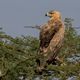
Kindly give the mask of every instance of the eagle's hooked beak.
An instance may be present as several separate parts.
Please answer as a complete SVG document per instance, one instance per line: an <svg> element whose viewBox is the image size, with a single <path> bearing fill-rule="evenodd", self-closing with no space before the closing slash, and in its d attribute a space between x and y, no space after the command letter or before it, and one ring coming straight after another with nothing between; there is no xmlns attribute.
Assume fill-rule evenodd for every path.
<svg viewBox="0 0 80 80"><path fill-rule="evenodd" d="M48 13L46 13L45 16L48 16Z"/></svg>
<svg viewBox="0 0 80 80"><path fill-rule="evenodd" d="M44 15L47 16L47 14Z"/></svg>

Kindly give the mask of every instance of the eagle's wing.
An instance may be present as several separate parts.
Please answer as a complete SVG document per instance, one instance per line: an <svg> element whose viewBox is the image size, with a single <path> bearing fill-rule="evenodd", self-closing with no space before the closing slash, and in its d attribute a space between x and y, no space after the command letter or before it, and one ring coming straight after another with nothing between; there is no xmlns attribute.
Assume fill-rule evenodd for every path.
<svg viewBox="0 0 80 80"><path fill-rule="evenodd" d="M47 40L46 40L48 35L48 31L49 25L48 24L44 24L41 28L40 33L40 45L41 47L45 46L45 44Z"/></svg>
<svg viewBox="0 0 80 80"><path fill-rule="evenodd" d="M62 45L62 43L64 39L64 29L65 29L63 25L56 34L55 32L55 34L51 40L49 46L47 47L47 51L49 51L52 53L46 55L49 55L49 57L53 56L54 59L57 55L58 53L58 52L60 49Z"/></svg>
<svg viewBox="0 0 80 80"><path fill-rule="evenodd" d="M40 32L40 48L42 49L48 47L49 44L55 32L54 30L54 26L52 24L51 26L47 24L46 24L42 26Z"/></svg>
<svg viewBox="0 0 80 80"><path fill-rule="evenodd" d="M56 35L59 30L60 26L62 26L61 22L57 22L59 23L54 23L51 25L47 24L47 23L44 25L42 27L40 31L40 48L44 53L44 49L48 49L47 48L49 45L53 37L55 37L55 33Z"/></svg>

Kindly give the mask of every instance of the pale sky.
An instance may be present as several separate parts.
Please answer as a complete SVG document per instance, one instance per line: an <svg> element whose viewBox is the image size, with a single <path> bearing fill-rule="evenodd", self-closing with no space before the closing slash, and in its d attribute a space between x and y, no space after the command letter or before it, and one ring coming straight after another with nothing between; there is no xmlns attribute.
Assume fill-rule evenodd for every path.
<svg viewBox="0 0 80 80"><path fill-rule="evenodd" d="M47 11L53 10L57 10L61 12L63 19L63 21L65 17L69 17L74 19L75 20L74 23L75 26L80 26L80 0L0 0L0 26L3 26L3 31L4 31L8 34L14 37L17 36L23 35L27 35L38 36L39 34L37 30L33 29L27 29L23 27L26 25L31 25L31 26L44 24L48 19L48 18L44 16Z"/></svg>

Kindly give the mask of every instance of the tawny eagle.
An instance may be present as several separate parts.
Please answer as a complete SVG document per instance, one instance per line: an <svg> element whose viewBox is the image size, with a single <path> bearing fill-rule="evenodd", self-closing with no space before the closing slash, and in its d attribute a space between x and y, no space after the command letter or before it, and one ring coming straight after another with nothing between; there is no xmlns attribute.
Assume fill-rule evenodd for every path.
<svg viewBox="0 0 80 80"><path fill-rule="evenodd" d="M48 62L49 62L55 59L56 59L56 58L58 54L59 49L61 48L64 37L64 34L65 30L64 25L61 19L61 15L59 11L55 11L53 10L49 12L44 16L48 16L50 18L47 23L44 24L39 27L41 27L40 32L40 45L38 54L39 56L39 61L40 61L39 65L40 67L44 67L47 61Z"/></svg>

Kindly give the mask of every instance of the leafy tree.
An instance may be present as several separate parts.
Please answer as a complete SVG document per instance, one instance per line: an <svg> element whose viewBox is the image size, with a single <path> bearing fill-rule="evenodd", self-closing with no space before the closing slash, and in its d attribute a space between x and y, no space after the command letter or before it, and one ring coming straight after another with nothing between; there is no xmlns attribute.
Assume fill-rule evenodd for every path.
<svg viewBox="0 0 80 80"><path fill-rule="evenodd" d="M35 74L36 65L37 67L36 63L37 53L39 46L39 40L37 38L29 36L23 36L14 38L8 35L1 30L3 29L0 29L0 79L3 80L19 80L19 76L24 76L24 78L29 78L29 80L33 80L31 79L36 75L38 74L36 72ZM74 28L73 27L72 23L73 19L69 18L65 18L65 26L66 30L65 34L64 43L59 55L61 57L64 59L64 63L65 63L67 64L62 66L48 65L47 69L50 70L54 71L55 73L50 75L50 76L46 74L48 73L43 73L42 75L44 78L44 80L48 80L49 76L50 77L56 76L62 78L61 80L65 80L68 76L74 75L79 76L80 70L80 66L79 62L77 63L71 64L73 63L68 63L66 59L73 54L75 54L80 53L80 35L77 35L77 34Z"/></svg>

